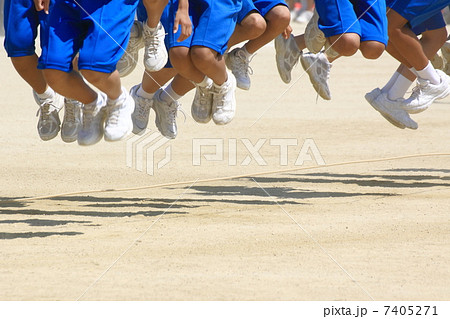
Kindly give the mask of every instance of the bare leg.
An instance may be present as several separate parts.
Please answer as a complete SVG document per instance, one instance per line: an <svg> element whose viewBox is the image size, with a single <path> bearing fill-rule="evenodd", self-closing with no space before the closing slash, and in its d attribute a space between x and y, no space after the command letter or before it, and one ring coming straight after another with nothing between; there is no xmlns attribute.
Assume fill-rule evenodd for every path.
<svg viewBox="0 0 450 319"><path fill-rule="evenodd" d="M224 59L215 51L209 48L200 46L192 46L190 55L194 65L202 74L206 75L213 80L216 85L222 85L226 81L228 77L227 73ZM195 79L192 78L190 79L198 83Z"/></svg>
<svg viewBox="0 0 450 319"><path fill-rule="evenodd" d="M261 36L246 43L245 48L250 53L254 53L262 47L271 41L280 34L288 27L290 20L290 13L288 8L283 5L276 6L266 14L265 18L267 22L267 26L265 32Z"/></svg>
<svg viewBox="0 0 450 319"><path fill-rule="evenodd" d="M150 93L154 93L160 88L177 74L177 71L173 68L165 68L157 72L152 73L144 72L143 78L142 81L142 87L144 91Z"/></svg>
<svg viewBox="0 0 450 319"><path fill-rule="evenodd" d="M151 28L156 28L160 20L162 12L163 12L165 7L168 3L168 0L144 0L143 2L146 9L148 18L147 19L147 25Z"/></svg>
<svg viewBox="0 0 450 319"><path fill-rule="evenodd" d="M231 47L239 43L247 40L251 40L257 38L263 34L266 29L266 22L262 16L258 12L253 12L248 15L244 18L240 24L236 24L235 29L228 43L228 47Z"/></svg>
<svg viewBox="0 0 450 319"><path fill-rule="evenodd" d="M42 70L38 69L37 68L38 59L37 55L32 55L30 56L16 57L12 57L11 60L15 69L18 73L33 89L33 90L39 94L41 94L45 92L47 88L47 83L44 77Z"/></svg>

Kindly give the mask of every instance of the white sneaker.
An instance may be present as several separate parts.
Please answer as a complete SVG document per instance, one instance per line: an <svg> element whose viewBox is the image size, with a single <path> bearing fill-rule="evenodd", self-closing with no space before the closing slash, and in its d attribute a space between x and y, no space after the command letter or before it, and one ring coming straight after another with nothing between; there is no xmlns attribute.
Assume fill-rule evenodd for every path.
<svg viewBox="0 0 450 319"><path fill-rule="evenodd" d="M324 54L321 52L317 54L312 53L308 53L302 54L300 58L303 69L308 73L311 82L313 86L316 91L323 99L327 100L331 100L331 94L329 89L328 82L329 77L332 64L328 62L328 61Z"/></svg>
<svg viewBox="0 0 450 319"><path fill-rule="evenodd" d="M313 53L319 53L322 49L326 42L326 38L323 32L319 29L318 25L319 15L315 9L313 15L308 23L305 29L305 33L304 35L305 39L305 43L308 50Z"/></svg>
<svg viewBox="0 0 450 319"><path fill-rule="evenodd" d="M196 90L194 98L192 103L191 110L191 114L194 120L199 123L203 123L203 124L207 123L211 120L212 116L212 111L213 95L212 91L213 81L208 78L208 83L206 87L196 85Z"/></svg>
<svg viewBox="0 0 450 319"><path fill-rule="evenodd" d="M417 129L418 127L417 123L413 120L412 120L407 112L401 108L401 99L395 101L389 100L386 93L381 93L373 100L370 98L374 95L373 91L368 93L369 95L368 97L366 93L366 99L371 105L375 109L387 120L392 124L402 129L406 127L412 129Z"/></svg>
<svg viewBox="0 0 450 319"><path fill-rule="evenodd" d="M61 137L64 142L69 143L73 142L77 140L78 133L81 128L82 123L81 122L81 113L82 103L76 100L65 98L64 101L64 115L63 122L61 128Z"/></svg>
<svg viewBox="0 0 450 319"><path fill-rule="evenodd" d="M160 22L153 33L145 22L144 24L143 29L143 34L145 45L144 64L146 69L151 72L155 72L160 70L166 65L168 58L168 53L164 43L165 33L164 28Z"/></svg>
<svg viewBox="0 0 450 319"><path fill-rule="evenodd" d="M129 41L126 50L121 58L118 62L116 67L121 77L129 75L136 67L139 55L139 50L144 47L143 34L143 27L140 21L135 20L131 28Z"/></svg>
<svg viewBox="0 0 450 319"><path fill-rule="evenodd" d="M155 124L160 132L163 136L169 139L174 139L177 135L177 127L176 120L177 112L180 107L180 103L176 100L173 100L170 104L161 99L160 96L164 89L159 89L155 94L153 98L153 108L156 115L155 120Z"/></svg>
<svg viewBox="0 0 450 319"><path fill-rule="evenodd" d="M227 54L225 60L226 65L232 72L236 79L237 85L240 88L244 90L250 90L251 82L249 74L254 74L249 64L251 60L247 60L242 48L236 48Z"/></svg>
<svg viewBox="0 0 450 319"><path fill-rule="evenodd" d="M154 100L142 97L136 94L141 84L133 86L130 92L131 97L135 100L135 107L134 111L132 115L133 129L133 134L139 134L143 132L147 127L149 119L150 109L152 108Z"/></svg>
<svg viewBox="0 0 450 319"><path fill-rule="evenodd" d="M94 102L87 104L83 105L82 114L82 126L78 133L78 138L77 136L78 144L81 145L86 146L95 144L100 141L103 136L103 128L105 112L106 100L106 95L101 92L98 95L98 100Z"/></svg>
<svg viewBox="0 0 450 319"><path fill-rule="evenodd" d="M292 33L287 41L282 35L277 36L274 41L276 53L276 61L278 72L283 82L290 83L291 79L291 72L294 67L297 63L302 53L298 48L294 38Z"/></svg>
<svg viewBox="0 0 450 319"><path fill-rule="evenodd" d="M57 136L60 129L60 121L58 112L62 109L63 99L59 94L55 93L54 97L47 99L40 99L36 92L33 90L33 95L36 102L39 106L36 116L39 116L37 127L39 135L42 140L47 141L52 139Z"/></svg>
<svg viewBox="0 0 450 319"><path fill-rule="evenodd" d="M441 49L442 57L443 57L445 61L445 66L444 64L443 71L448 75L450 75L450 42L448 39L444 44Z"/></svg>
<svg viewBox="0 0 450 319"><path fill-rule="evenodd" d="M300 13L300 14L294 21L296 22L305 24L309 22L313 16L314 12L309 10L304 10L304 11Z"/></svg>
<svg viewBox="0 0 450 319"><path fill-rule="evenodd" d="M365 98L370 105L376 109L375 105L374 107L374 102L382 92L380 88L376 88L373 90L365 94ZM406 126L396 121L391 120L390 117L383 115L383 113L381 113L382 116L392 124L402 129L404 129Z"/></svg>
<svg viewBox="0 0 450 319"><path fill-rule="evenodd" d="M436 70L441 79L440 83L436 85L431 84L428 80L418 78L416 87L414 88L412 93L410 97L404 100L402 104L402 108L410 113L418 113L423 111L427 109L434 101L438 99L442 99L446 97L450 94L450 77L440 70Z"/></svg>
<svg viewBox="0 0 450 319"><path fill-rule="evenodd" d="M108 100L106 107L106 118L104 132L104 137L105 141L110 141L110 142L122 140L130 134L133 128L133 124L131 116L133 112L135 107L135 103L133 98L129 94L127 90L122 86L122 94L125 98L115 103Z"/></svg>
<svg viewBox="0 0 450 319"><path fill-rule="evenodd" d="M234 117L236 110L236 101L235 96L236 84L236 80L234 76L231 72L227 72L228 74L228 79L223 85L219 86L213 85L212 90L213 95L212 112L212 118L215 124L220 125L225 125L232 121Z"/></svg>

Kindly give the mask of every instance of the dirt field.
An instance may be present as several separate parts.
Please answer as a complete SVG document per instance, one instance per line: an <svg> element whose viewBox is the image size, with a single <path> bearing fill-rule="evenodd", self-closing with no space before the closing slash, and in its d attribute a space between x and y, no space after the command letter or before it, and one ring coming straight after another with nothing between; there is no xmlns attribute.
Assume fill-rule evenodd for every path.
<svg viewBox="0 0 450 319"><path fill-rule="evenodd" d="M251 177L255 173L316 166L321 156L326 164L428 153L450 153L449 140L450 99L441 100L424 113L413 116L420 123L417 131L397 129L381 117L364 99L364 94L387 81L398 64L386 54L377 61L365 61L361 55L335 61L331 76L332 102L318 99L300 65L293 71L293 79L298 81L290 87L280 80L276 69L273 46L267 46L258 53L251 64L254 71L251 91L237 91L238 111L235 120L226 127L196 124L189 115L192 93L181 100L188 119L178 117L179 137L156 149L153 176L128 166L126 142L108 143L102 141L91 148L62 143L60 136L49 142L40 141L36 128L36 106L29 88L14 71L4 51L0 51L1 82L0 157L0 300L382 300L449 300L450 294L450 156L438 156L346 165L263 175ZM68 195L42 200L10 201L19 198L83 191L130 188L193 180L188 184L118 192L110 191ZM193 149L201 143L223 144L223 159L214 161L204 155L215 153L213 146L204 146L200 157ZM307 159L301 151L304 145L315 145L320 154L296 166L296 158ZM143 69L142 65L122 82L128 88L139 82ZM206 182L201 180L244 174L251 176L238 179ZM287 156L283 158L279 143L290 143ZM155 164L164 158L167 151L169 162L158 170ZM153 112L148 126L155 131ZM288 165L279 164L284 158Z"/></svg>

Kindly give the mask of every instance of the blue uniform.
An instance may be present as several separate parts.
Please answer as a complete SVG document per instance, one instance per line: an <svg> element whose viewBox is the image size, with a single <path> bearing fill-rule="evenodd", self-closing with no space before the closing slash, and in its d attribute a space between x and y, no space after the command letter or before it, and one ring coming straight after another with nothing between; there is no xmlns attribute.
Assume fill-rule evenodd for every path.
<svg viewBox="0 0 450 319"><path fill-rule="evenodd" d="M334 36L345 33L355 33L359 35L362 41L375 41L380 42L387 46L387 39L388 41L387 30L386 3L380 0L316 0L316 9L319 15L319 29L324 32L326 37Z"/></svg>
<svg viewBox="0 0 450 319"><path fill-rule="evenodd" d="M386 0L387 6L395 11L408 21L411 27L414 28L424 22L438 13L444 8L450 4L450 0Z"/></svg>
<svg viewBox="0 0 450 319"><path fill-rule="evenodd" d="M281 5L287 6L286 2L283 0L253 0L253 2L255 6L259 11L263 17L271 10L276 6Z"/></svg>
<svg viewBox="0 0 450 319"><path fill-rule="evenodd" d="M411 28L413 32L417 35L418 35L426 31L428 31L440 29L446 27L446 25L445 21L441 12L438 12L438 13L432 16L432 17L421 23L412 28Z"/></svg>
<svg viewBox="0 0 450 319"><path fill-rule="evenodd" d="M77 0L55 0L49 15L48 40L42 50L42 54L39 60L38 68L44 69L48 68L69 72L72 68L72 61L75 55L79 53L78 68L107 73L113 72L116 68L116 64L123 54L128 43L130 31L133 21L138 0Z"/></svg>
<svg viewBox="0 0 450 319"><path fill-rule="evenodd" d="M238 14L242 6L242 0L189 0L189 13L192 23L192 33L189 38L181 42L176 42L181 33L181 29L175 34L170 30L173 30L175 15L178 8L178 0L170 0L161 18L161 22L166 30L166 45L169 49L175 46L182 46L187 47L198 46L202 46L210 48L222 55L226 51L228 41L234 31L237 20Z"/></svg>
<svg viewBox="0 0 450 319"><path fill-rule="evenodd" d="M42 11L40 12L36 11L33 0L24 0L20 1L16 0L5 0L4 5L4 25L5 33L4 46L9 58L10 57L16 57L29 56L35 54L35 40L37 36L37 31L39 26L41 27L40 34L40 40L41 46L45 45L47 41L46 35L47 21L48 16Z"/></svg>
<svg viewBox="0 0 450 319"><path fill-rule="evenodd" d="M251 13L256 12L260 13L263 17L272 9L276 6L281 5L288 6L284 0L242 0L242 8L238 15L237 23L241 23L243 19Z"/></svg>

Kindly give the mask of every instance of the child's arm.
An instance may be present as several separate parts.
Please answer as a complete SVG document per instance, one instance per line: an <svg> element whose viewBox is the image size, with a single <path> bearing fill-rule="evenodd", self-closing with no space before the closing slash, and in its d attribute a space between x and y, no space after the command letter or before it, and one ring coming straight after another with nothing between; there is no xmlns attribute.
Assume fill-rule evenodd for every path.
<svg viewBox="0 0 450 319"><path fill-rule="evenodd" d="M178 8L175 19L173 32L176 33L178 30L179 26L181 26L181 34L177 40L179 42L180 42L186 39L191 35L192 31L192 26L191 21L189 17L189 7L188 0L179 0Z"/></svg>
<svg viewBox="0 0 450 319"><path fill-rule="evenodd" d="M43 9L45 13L48 14L49 12L49 10L50 0L34 0L35 6L37 11L42 11Z"/></svg>

